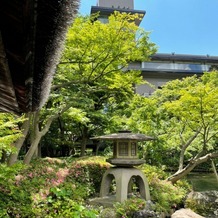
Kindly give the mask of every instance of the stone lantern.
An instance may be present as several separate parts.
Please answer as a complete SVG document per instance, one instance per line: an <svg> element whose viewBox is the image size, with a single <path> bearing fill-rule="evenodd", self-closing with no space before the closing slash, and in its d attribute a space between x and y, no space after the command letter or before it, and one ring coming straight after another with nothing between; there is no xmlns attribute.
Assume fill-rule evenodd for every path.
<svg viewBox="0 0 218 218"><path fill-rule="evenodd" d="M100 203L104 205L109 205L114 203L112 202L122 202L127 199L128 195L132 193L132 186L134 182L138 185L140 197L146 200L150 200L150 195L148 183L146 178L144 174L138 169L134 167L144 163L145 161L138 158L138 141L144 141L153 140L153 138L142 134L136 134L129 131L120 131L117 133L96 137L92 139L105 140L109 140L113 141L113 157L107 160L106 161L115 166L107 170L104 175L101 183L100 194L100 198L94 200L95 202ZM110 188L113 180L115 181L116 187L116 195L114 196L110 195Z"/></svg>

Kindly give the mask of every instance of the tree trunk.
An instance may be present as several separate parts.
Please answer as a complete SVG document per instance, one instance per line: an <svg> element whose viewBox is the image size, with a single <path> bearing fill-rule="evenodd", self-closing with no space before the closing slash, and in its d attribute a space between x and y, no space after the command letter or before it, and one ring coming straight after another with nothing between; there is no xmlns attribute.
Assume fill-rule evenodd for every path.
<svg viewBox="0 0 218 218"><path fill-rule="evenodd" d="M42 157L41 146L42 148L41 143L39 143L38 148L37 157L40 158Z"/></svg>
<svg viewBox="0 0 218 218"><path fill-rule="evenodd" d="M85 156L86 146L87 142L87 139L84 135L81 142L81 152L80 156L82 157Z"/></svg>
<svg viewBox="0 0 218 218"><path fill-rule="evenodd" d="M60 114L64 112L70 108L70 105L67 105L65 108L58 113L54 114L55 115L50 116L45 124L43 129L40 132L39 127L39 121L40 111L37 111L33 113L33 118L32 125L33 125L31 137L31 145L29 149L24 158L24 162L25 164L29 164L34 154L38 148L39 143L42 137L48 132L53 120L57 118L59 115Z"/></svg>
<svg viewBox="0 0 218 218"><path fill-rule="evenodd" d="M60 138L62 143L61 144L61 156L64 157L69 155L69 147L65 142L65 125L63 121L59 115L58 120L60 132Z"/></svg>
<svg viewBox="0 0 218 218"><path fill-rule="evenodd" d="M218 176L215 164L213 160L211 160L212 168L216 178L216 179L218 183Z"/></svg>
<svg viewBox="0 0 218 218"><path fill-rule="evenodd" d="M198 135L200 132L200 130L199 130L191 137L190 138L186 143L185 143L183 139L181 138L183 137L180 137L183 143L180 154L179 163L179 170L177 171L181 171L183 169L184 161L185 152L186 150L189 146L194 140Z"/></svg>
<svg viewBox="0 0 218 218"><path fill-rule="evenodd" d="M24 142L29 131L30 123L30 119L31 113L27 113L25 116L26 120L24 122L21 127L22 131L22 135L24 135L18 139L14 144L14 148L15 146L17 150L16 153L14 153L10 154L8 161L8 166L11 166L12 165L17 161L20 150L23 145Z"/></svg>
<svg viewBox="0 0 218 218"><path fill-rule="evenodd" d="M37 134L35 137L35 138L31 143L31 145L28 151L25 156L24 161L25 164L29 164L35 152L38 148L38 145L40 141L42 136L41 134Z"/></svg>
<svg viewBox="0 0 218 218"><path fill-rule="evenodd" d="M80 156L82 157L85 156L86 147L88 139L88 128L86 127L84 127L83 132L81 144L81 152Z"/></svg>
<svg viewBox="0 0 218 218"><path fill-rule="evenodd" d="M207 161L210 159L218 157L218 153L210 153L202 157L200 157L196 159L191 160L189 164L184 168L182 170L178 171L174 174L167 178L167 180L173 183L174 183L183 178L189 173L198 165Z"/></svg>

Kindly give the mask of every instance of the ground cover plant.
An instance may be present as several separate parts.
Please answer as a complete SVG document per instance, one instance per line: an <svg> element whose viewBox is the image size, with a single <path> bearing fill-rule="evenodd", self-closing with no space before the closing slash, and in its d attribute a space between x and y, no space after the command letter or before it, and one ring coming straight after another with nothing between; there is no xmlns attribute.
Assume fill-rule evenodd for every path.
<svg viewBox="0 0 218 218"><path fill-rule="evenodd" d="M10 167L1 164L0 173L0 217L61 217L85 217L89 218L96 217L101 213L102 208L95 208L89 205L86 201L90 198L96 197L99 191L102 174L111 166L106 162L104 157L93 157L91 158L65 159L49 158L39 159L34 161L28 166L18 163ZM184 186L174 186L170 183L163 180L167 177L161 170L143 164L142 169L148 177L150 185L151 197L156 206L155 210L160 211L169 211L173 205L181 203L186 193ZM129 199L122 204L118 204L115 208L116 217L131 217L134 211L142 209L146 203L142 200L138 199ZM135 201L140 203L140 207L134 204Z"/></svg>

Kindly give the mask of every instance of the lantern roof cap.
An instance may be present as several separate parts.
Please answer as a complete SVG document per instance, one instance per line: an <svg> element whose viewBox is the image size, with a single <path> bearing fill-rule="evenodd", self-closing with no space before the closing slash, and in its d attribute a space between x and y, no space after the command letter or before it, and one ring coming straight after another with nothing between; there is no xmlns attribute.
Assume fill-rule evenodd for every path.
<svg viewBox="0 0 218 218"><path fill-rule="evenodd" d="M93 139L97 139L114 140L120 140L118 139L125 140L125 139L128 140L143 141L147 141L154 140L154 138L143 134L135 133L130 132L132 131L127 130L123 130L116 133L111 133L113 134L104 135L91 138Z"/></svg>

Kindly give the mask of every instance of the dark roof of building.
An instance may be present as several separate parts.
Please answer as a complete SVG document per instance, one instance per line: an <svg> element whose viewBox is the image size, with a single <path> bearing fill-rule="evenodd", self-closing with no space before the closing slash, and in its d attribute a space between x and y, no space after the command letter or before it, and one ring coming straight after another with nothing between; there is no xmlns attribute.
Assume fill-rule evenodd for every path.
<svg viewBox="0 0 218 218"><path fill-rule="evenodd" d="M170 54L162 53L157 53L151 56L151 58L152 61L173 61L190 62L199 62L213 64L218 64L218 56L202 55L196 55L182 54L168 53Z"/></svg>
<svg viewBox="0 0 218 218"><path fill-rule="evenodd" d="M79 0L1 0L0 3L0 111L17 113L28 112L38 110L44 103L48 96L53 75L60 56L68 27L77 13L79 5Z"/></svg>

